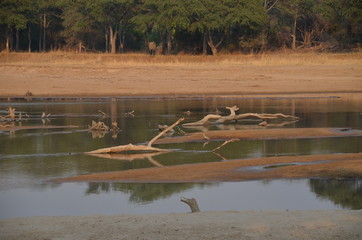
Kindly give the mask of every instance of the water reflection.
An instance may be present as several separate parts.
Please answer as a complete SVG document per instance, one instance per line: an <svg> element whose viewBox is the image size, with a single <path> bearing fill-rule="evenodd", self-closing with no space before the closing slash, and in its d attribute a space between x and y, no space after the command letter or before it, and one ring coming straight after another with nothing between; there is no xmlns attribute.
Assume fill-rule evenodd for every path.
<svg viewBox="0 0 362 240"><path fill-rule="evenodd" d="M47 180L91 173L115 171L159 166L157 167L237 159L289 155L300 155L361 152L362 137L350 137L314 139L262 140L243 140L227 144L219 150L217 155L212 152L222 142L168 144L157 147L172 149L177 151L158 155L134 156L105 155L101 157L82 154L85 152L101 148L131 143L135 144L147 142L159 133L158 125L170 125L182 116L186 117L185 122L194 122L217 109L224 115L230 114L224 107L236 105L240 108L239 113L253 112L260 113L282 113L300 117L300 121L278 127L286 128L331 127L362 129L362 98L280 99L239 99L210 97L190 100L184 99L126 99L79 101L0 102L0 114L10 106L22 113L22 121L11 123L17 126L28 126L36 128L7 132L0 132L0 197L9 198L9 204L14 202L12 198L33 199L42 206L55 196L63 198L69 194L69 198L74 195L87 193L86 199L96 195L107 198L108 194L117 193L127 193L134 202L143 203L178 197L179 191L207 202L212 191L212 197L220 200L219 205L227 205L230 197L222 198L216 196L224 191L226 196L234 194L239 190L245 206L248 202L255 202L261 197L278 203L281 199L274 198L272 192L276 193L285 186L275 182L266 185L241 183L216 185L170 184L92 183L80 186L69 184L49 184ZM304 195L299 197L311 198L316 191L322 200L328 198L345 207L361 208L357 203L360 199L361 191L360 182L355 191L350 185L343 187L334 182L311 180L310 189L303 191ZM94 138L88 129L92 121L103 121L109 126L115 121L120 129L116 138L110 133ZM275 127L277 126L258 126L259 120L248 120L233 124L210 126L208 130L225 129L238 129ZM180 128L184 132L204 131L205 127L199 128ZM57 126L75 126L78 128L62 128L56 129L39 127L52 125ZM314 209L322 209L324 203L313 201ZM41 116L43 112L52 114L43 124ZM244 195L257 191L271 192L265 195ZM260 209L264 206L273 208L265 203L257 205L251 209ZM309 185L303 181L295 184L302 188ZM79 196L79 207L86 201L83 196ZM237 209L238 203L230 203L231 209ZM214 204L206 209L219 210ZM7 208L1 201L0 209ZM205 211L206 202L200 207ZM324 186L327 190L320 190L320 186ZM181 131L176 131L174 135L181 134ZM83 211L90 213L89 207ZM348 201L355 202L348 206ZM338 189L338 193L330 194ZM24 202L24 206L28 206L28 202ZM120 204L116 198L115 203ZM342 192L347 189L351 191Z"/></svg>
<svg viewBox="0 0 362 240"><path fill-rule="evenodd" d="M344 208L353 209L362 209L362 180L346 180L324 179L311 179L309 183L311 189L318 197L322 199L326 199L330 200Z"/></svg>
<svg viewBox="0 0 362 240"><path fill-rule="evenodd" d="M129 201L135 203L141 203L143 204L152 202L160 199L164 199L172 196L173 195L178 194L187 190L195 187L195 184L191 183L176 183L172 184L168 183L119 183L115 182L111 183L107 182L91 182L93 183L88 183L88 187L86 191L86 195L92 194L96 194L107 193L117 191L129 194ZM209 184L206 183L202 184L197 184L198 188L202 189L208 186L217 186L217 184Z"/></svg>
<svg viewBox="0 0 362 240"><path fill-rule="evenodd" d="M85 195L108 193L117 191L128 194L130 202L146 204L161 199L165 199L175 195L179 196L183 192L190 190L196 187L201 190L210 187L216 188L224 184L208 183L201 184L185 183L129 183L107 182L94 182L88 183L88 187L85 191ZM362 180L345 180L323 179L310 179L308 182L311 191L315 193L318 199L329 200L343 208L352 209L362 209ZM268 184L271 187L275 181L261 181L265 188ZM233 184L237 187L237 182ZM296 181L288 182L291 184Z"/></svg>

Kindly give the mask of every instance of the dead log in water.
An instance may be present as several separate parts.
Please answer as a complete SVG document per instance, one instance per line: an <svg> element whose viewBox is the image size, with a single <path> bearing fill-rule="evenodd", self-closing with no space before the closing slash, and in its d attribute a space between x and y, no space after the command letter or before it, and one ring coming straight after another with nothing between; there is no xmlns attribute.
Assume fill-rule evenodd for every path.
<svg viewBox="0 0 362 240"><path fill-rule="evenodd" d="M135 145L131 144L115 146L115 147L104 148L88 152L85 153L90 154L94 154L109 153L130 152L138 152L142 151L147 152L167 152L171 151L167 149L163 149L152 147L152 144L159 138L166 133L172 129L182 121L184 120L184 118L180 118L180 119L170 126L164 130L155 137L149 141L147 145Z"/></svg>
<svg viewBox="0 0 362 240"><path fill-rule="evenodd" d="M15 117L15 108L9 107L8 110L9 114L5 116L1 116L0 114L0 118L5 121L9 119L9 117L11 121L15 121L16 120Z"/></svg>
<svg viewBox="0 0 362 240"><path fill-rule="evenodd" d="M230 110L230 114L227 116L223 116L216 114L209 114L200 120L195 122L187 123L183 124L183 126L200 126L210 124L221 124L233 121L238 121L239 119L256 118L266 121L272 119L281 119L286 120L295 121L299 120L299 118L295 116L291 115L286 115L281 113L271 114L264 113L260 114L256 113L248 113L238 114L237 116L236 112L240 109L236 106L232 106L234 107L226 107L226 109Z"/></svg>

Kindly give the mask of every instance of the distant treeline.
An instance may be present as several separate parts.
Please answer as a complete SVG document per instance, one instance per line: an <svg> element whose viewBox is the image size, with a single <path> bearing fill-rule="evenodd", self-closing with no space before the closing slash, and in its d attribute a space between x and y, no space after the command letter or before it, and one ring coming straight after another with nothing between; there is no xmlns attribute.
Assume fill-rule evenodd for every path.
<svg viewBox="0 0 362 240"><path fill-rule="evenodd" d="M0 51L18 51L41 52L55 50L63 50L119 53L147 51L148 42L156 42L156 54L174 54L178 53L201 54L216 54L220 52L256 52L286 48L313 48L325 50L339 50L358 46L362 41L362 0L356 0L93 0L0 0Z"/></svg>

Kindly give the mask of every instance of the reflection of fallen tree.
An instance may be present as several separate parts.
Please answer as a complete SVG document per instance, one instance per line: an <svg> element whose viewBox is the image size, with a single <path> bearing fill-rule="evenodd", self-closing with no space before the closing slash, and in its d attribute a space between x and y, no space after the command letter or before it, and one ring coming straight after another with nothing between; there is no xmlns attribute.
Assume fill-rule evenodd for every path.
<svg viewBox="0 0 362 240"><path fill-rule="evenodd" d="M196 122L186 123L182 125L185 126L200 126L210 124L221 124L233 121L237 121L240 119L254 118L261 119L264 121L267 121L273 119L283 119L283 121L289 120L291 121L295 121L299 120L299 118L295 116L282 114L283 113L270 114L262 113L264 114L252 113L248 113L238 114L238 116L235 112L240 109L236 106L232 106L234 107L226 107L226 109L230 110L230 114L227 116L223 116L216 114L209 114L207 115L202 119Z"/></svg>
<svg viewBox="0 0 362 240"><path fill-rule="evenodd" d="M136 159L146 159L154 165L158 167L162 167L164 166L152 158L165 152L150 152L148 153L143 153L127 154L123 154L115 153L109 154L105 153L101 154L88 154L90 155L99 157L104 158L106 158L114 160L121 160L132 161Z"/></svg>
<svg viewBox="0 0 362 240"><path fill-rule="evenodd" d="M266 128L267 129L256 129L234 130L222 130L201 132L191 133L185 136L182 136L164 139L160 139L155 142L155 144L182 143L186 142L205 141L227 140L235 138L240 139L292 139L315 138L340 137L345 137L362 136L362 130L337 128L291 128L273 129L275 128L270 129Z"/></svg>
<svg viewBox="0 0 362 240"><path fill-rule="evenodd" d="M112 153L127 152L166 152L171 151L167 149L163 149L152 147L152 144L163 135L169 131L174 127L184 120L184 118L180 118L180 119L170 126L164 130L159 134L155 137L149 141L147 145L135 145L131 144L115 146L115 147L104 148L88 152L86 153L91 154Z"/></svg>
<svg viewBox="0 0 362 240"><path fill-rule="evenodd" d="M4 120L5 121L9 120L11 121L15 121L16 119L15 112L15 108L9 107L8 110L9 114L8 114L4 116L1 116L0 114L0 119ZM19 119L21 119L21 113L19 116Z"/></svg>

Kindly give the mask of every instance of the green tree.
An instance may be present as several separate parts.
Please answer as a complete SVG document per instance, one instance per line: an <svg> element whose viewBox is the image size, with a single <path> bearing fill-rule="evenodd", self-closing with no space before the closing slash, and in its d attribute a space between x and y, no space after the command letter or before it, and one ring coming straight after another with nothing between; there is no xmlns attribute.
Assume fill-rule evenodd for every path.
<svg viewBox="0 0 362 240"><path fill-rule="evenodd" d="M26 28L29 20L27 17L27 12L29 11L30 7L29 1L25 0L2 0L0 8L0 26L3 26L5 30L5 49L8 53L11 48L11 40L14 29L16 33L16 41L15 45L16 45L15 49L18 50L19 46L19 30Z"/></svg>
<svg viewBox="0 0 362 240"><path fill-rule="evenodd" d="M119 34L123 30L125 25L128 24L129 20L132 16L135 5L135 0L100 0L98 1L90 2L89 5L90 9L92 9L91 16L99 22L103 27L105 31L106 47L106 51L108 50L108 46L110 46L110 52L115 55L117 47L116 49L117 38Z"/></svg>
<svg viewBox="0 0 362 240"><path fill-rule="evenodd" d="M59 5L62 1L52 0L36 0L33 2L37 4L36 14L38 18L39 28L39 51L48 51L49 47L57 45L57 41L61 42L60 38L60 34L62 29L62 21L61 17L62 11ZM46 39L50 37L53 39ZM58 39L55 38L58 37Z"/></svg>
<svg viewBox="0 0 362 240"><path fill-rule="evenodd" d="M206 54L206 43L211 49L213 55L217 55L219 46L221 45L231 28L241 28L245 31L238 31L243 34L249 30L255 30L264 24L267 18L266 12L260 1L244 0L224 0L220 1L206 0L197 0L195 1L190 1L189 10L191 20L190 29L192 31L198 31L202 32L204 36L203 47L203 53Z"/></svg>
<svg viewBox="0 0 362 240"><path fill-rule="evenodd" d="M164 39L166 39L167 45L167 54L170 54L172 49L172 39L174 38L175 32L181 29L187 29L189 24L189 20L187 11L186 6L186 1L178 0L144 0L141 5L138 14L131 20L136 24L139 31L143 32L148 42L149 41L159 41L160 48L163 48ZM154 33L158 34L160 36L154 36Z"/></svg>
<svg viewBox="0 0 362 240"><path fill-rule="evenodd" d="M226 30L226 26L225 19L228 13L228 9L223 3L223 1L203 0L196 0L194 1L190 1L188 6L189 10L190 21L191 23L189 29L193 32L200 31L203 35L203 54L206 54L207 50L206 51L207 44L211 49L213 55L217 55L218 49L224 39L224 31Z"/></svg>
<svg viewBox="0 0 362 240"><path fill-rule="evenodd" d="M78 51L81 52L83 48L87 48L84 46L90 44L88 40L93 40L96 38L97 28L97 24L94 18L88 13L92 11L89 5L89 1L85 0L80 0L74 1L70 0L62 1L62 7L63 11L62 16L64 29L63 34L66 38L67 44L73 47L78 45Z"/></svg>
<svg viewBox="0 0 362 240"><path fill-rule="evenodd" d="M342 42L348 44L361 43L362 39L362 2L358 0L324 0L323 3L323 8L321 13L328 21L328 32L337 39Z"/></svg>

